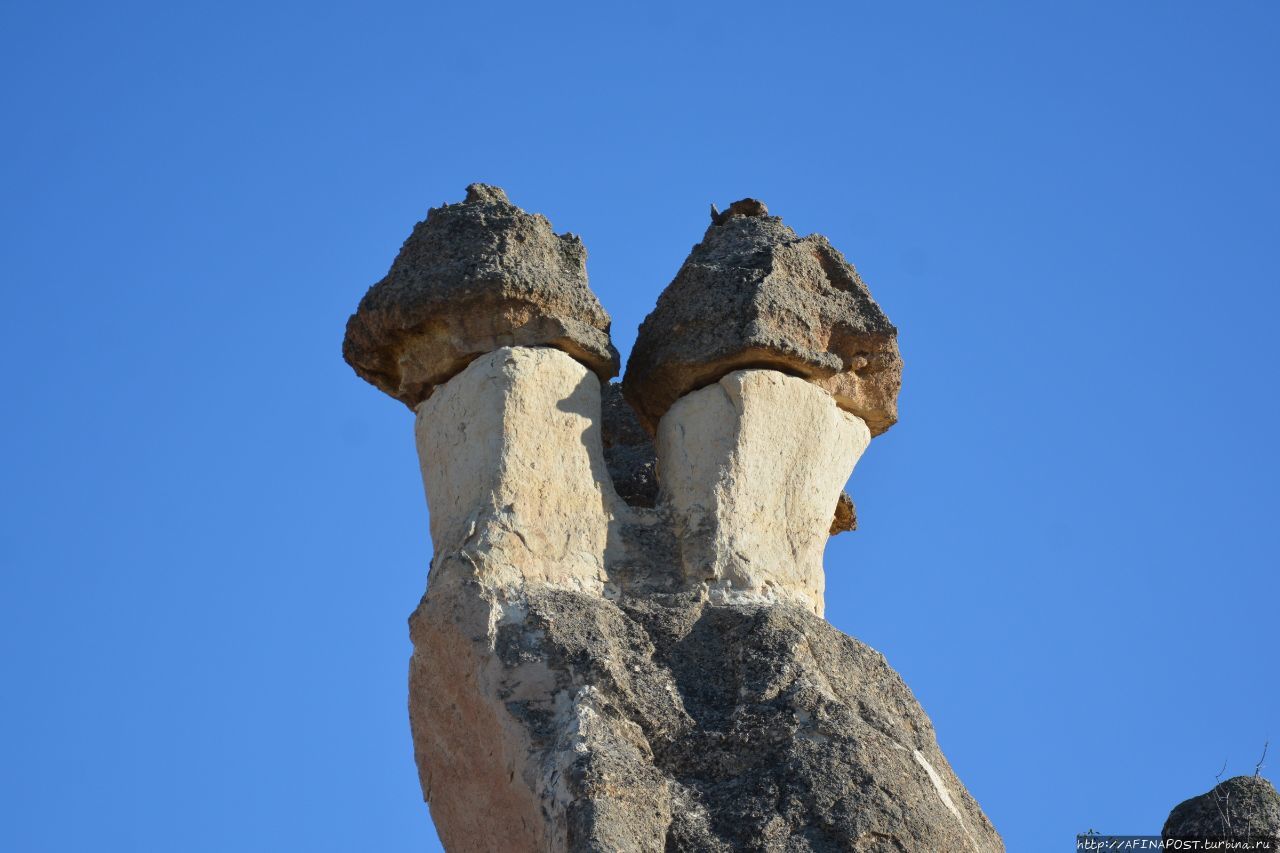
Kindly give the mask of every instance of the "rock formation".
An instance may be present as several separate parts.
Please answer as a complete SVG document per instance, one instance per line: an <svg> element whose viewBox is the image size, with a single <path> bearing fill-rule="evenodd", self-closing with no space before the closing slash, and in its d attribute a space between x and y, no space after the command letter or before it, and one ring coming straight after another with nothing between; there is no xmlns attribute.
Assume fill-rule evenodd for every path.
<svg viewBox="0 0 1280 853"><path fill-rule="evenodd" d="M801 238L757 200L736 201L723 215L713 210L713 221L642 325L623 382L624 392L650 431L678 398L741 368L768 368L807 379L830 393L839 407L862 419L875 437L895 424L902 368L894 328L854 269L821 234Z"/></svg>
<svg viewBox="0 0 1280 853"><path fill-rule="evenodd" d="M1220 783L1208 792L1184 801L1172 810L1162 830L1162 839L1166 841L1209 841L1270 842L1270 850L1280 850L1280 795L1268 780L1255 775L1234 777Z"/></svg>
<svg viewBox="0 0 1280 853"><path fill-rule="evenodd" d="M1000 851L1000 838L940 753L931 723L901 679L877 653L822 620L822 552L827 535L853 526L853 505L840 490L872 436L892 425L900 372L893 329L845 261L820 237L798 238L758 202L745 199L722 213L646 322L622 387L600 383L614 372L607 316L587 288L580 241L554 235L545 219L514 208L496 188L474 185L465 202L432 211L349 322L344 353L360 375L414 408L433 547L426 594L411 618L410 717L422 790L449 851Z"/></svg>
<svg viewBox="0 0 1280 853"><path fill-rule="evenodd" d="M476 183L467 188L466 201L433 209L406 240L388 274L368 291L347 326L342 355L360 376L412 408L477 357L503 346L551 346L569 353L605 380L617 374L619 359L609 337L610 318L587 285L585 247L574 234L555 235L546 217L527 213L511 204L501 189Z"/></svg>

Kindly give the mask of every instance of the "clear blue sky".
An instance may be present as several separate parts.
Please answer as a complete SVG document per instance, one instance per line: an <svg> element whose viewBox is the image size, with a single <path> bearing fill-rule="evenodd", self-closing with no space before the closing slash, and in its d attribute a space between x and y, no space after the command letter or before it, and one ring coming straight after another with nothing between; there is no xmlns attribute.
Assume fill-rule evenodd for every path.
<svg viewBox="0 0 1280 853"><path fill-rule="evenodd" d="M357 379L339 357L344 320L420 217L481 179L586 240L592 285L614 317L614 339L625 356L639 323L706 225L708 204L757 195L800 232L822 231L856 263L900 331L906 371L899 426L874 442L851 482L863 529L834 540L827 557L829 620L885 653L933 716L944 751L1014 851L1067 850L1076 831L1155 832L1174 803L1207 789L1226 758L1229 774L1251 772L1266 736L1280 765L1280 668L1277 664L1277 255L1280 244L1280 7L1270 2L799 4L60 3L11 1L0 10L5 397L0 602L3 673L0 848L17 851L418 851L438 849L413 769L406 711L407 618L423 589L430 545L408 411Z"/></svg>

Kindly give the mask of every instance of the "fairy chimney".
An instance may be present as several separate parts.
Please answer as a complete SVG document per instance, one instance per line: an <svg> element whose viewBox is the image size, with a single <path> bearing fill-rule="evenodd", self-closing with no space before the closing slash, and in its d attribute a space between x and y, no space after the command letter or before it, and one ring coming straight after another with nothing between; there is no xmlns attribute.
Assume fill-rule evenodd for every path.
<svg viewBox="0 0 1280 853"><path fill-rule="evenodd" d="M411 617L409 712L421 787L446 850L455 851L1004 850L999 836L941 754L930 720L883 656L824 622L822 554L828 535L854 527L853 506L841 489L872 438L894 424L901 373L895 330L852 268L822 236L798 237L757 200L745 199L720 212L643 325L622 385L601 384L617 372L608 316L587 285L583 243L512 205L498 188L473 184L465 201L435 209L415 229L386 277L369 291L348 323L343 355L359 375L416 411L415 433L429 511L432 551L426 593Z"/></svg>

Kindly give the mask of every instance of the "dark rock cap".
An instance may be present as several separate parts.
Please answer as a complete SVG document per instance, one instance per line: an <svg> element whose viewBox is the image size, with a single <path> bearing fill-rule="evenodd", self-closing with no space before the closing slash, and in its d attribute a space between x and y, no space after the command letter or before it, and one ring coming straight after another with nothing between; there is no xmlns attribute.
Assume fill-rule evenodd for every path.
<svg viewBox="0 0 1280 853"><path fill-rule="evenodd" d="M510 203L502 189L473 183L463 202L432 209L407 239L387 275L367 292L347 325L342 355L360 376L412 408L477 357L504 346L553 346L576 358L604 380L618 373L619 357L609 338L610 318L587 284L585 247L575 234L556 235L545 216L527 213Z"/></svg>
<svg viewBox="0 0 1280 853"><path fill-rule="evenodd" d="M659 419L679 397L714 382L733 370L754 367L772 368L807 379L831 393L840 407L864 419L875 436L896 423L902 365L896 342L896 330L851 265L822 235L799 236L778 217L769 215L763 202L744 198L721 213L712 207L712 223L642 325L623 380L624 392L648 430L654 430Z"/></svg>
<svg viewBox="0 0 1280 853"><path fill-rule="evenodd" d="M1269 781L1259 776L1238 776L1220 783L1208 792L1184 801L1172 810L1162 830L1162 837L1165 841L1184 840L1272 841L1271 849L1280 849L1280 795Z"/></svg>

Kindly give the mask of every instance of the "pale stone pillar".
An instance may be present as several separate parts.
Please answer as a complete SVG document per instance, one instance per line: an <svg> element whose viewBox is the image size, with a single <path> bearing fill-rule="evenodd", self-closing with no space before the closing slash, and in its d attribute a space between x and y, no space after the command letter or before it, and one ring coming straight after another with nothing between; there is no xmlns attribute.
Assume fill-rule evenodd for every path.
<svg viewBox="0 0 1280 853"><path fill-rule="evenodd" d="M753 369L731 372L716 383L679 398L661 418L656 436L659 488L673 513L686 584L705 584L713 601L793 599L822 616L824 583L822 558L834 508L843 486L871 438L865 421L837 407L830 394L806 381L774 370Z"/></svg>
<svg viewBox="0 0 1280 853"><path fill-rule="evenodd" d="M430 583L433 587L455 573L479 581L484 587L517 587L526 582L541 582L563 588L600 593L605 581L605 550L618 499L608 481L599 429L600 387L595 374L564 352L546 347L505 347L481 357L441 386L417 407L416 440L428 504L434 553Z"/></svg>

